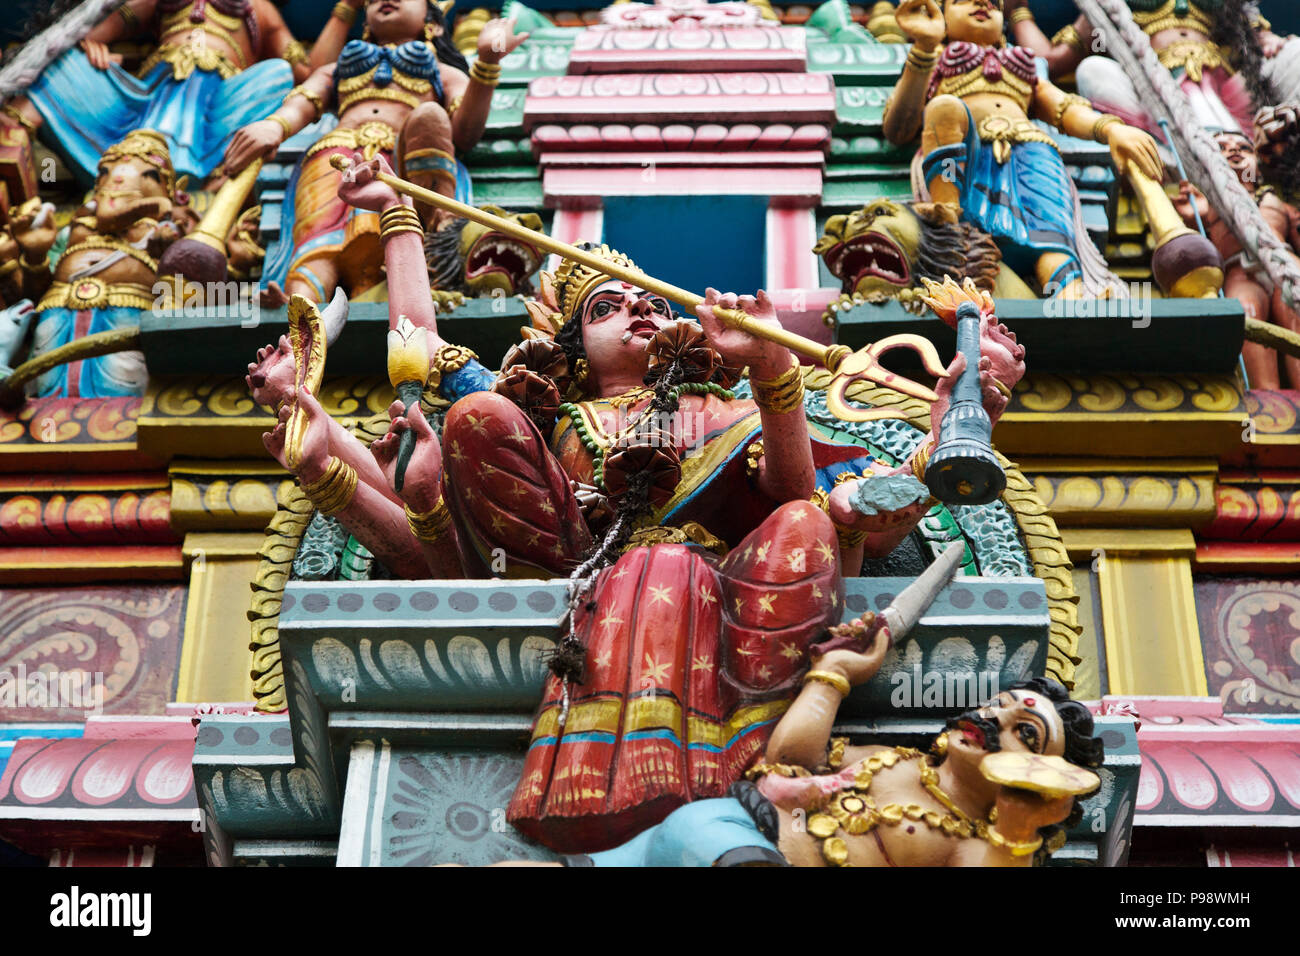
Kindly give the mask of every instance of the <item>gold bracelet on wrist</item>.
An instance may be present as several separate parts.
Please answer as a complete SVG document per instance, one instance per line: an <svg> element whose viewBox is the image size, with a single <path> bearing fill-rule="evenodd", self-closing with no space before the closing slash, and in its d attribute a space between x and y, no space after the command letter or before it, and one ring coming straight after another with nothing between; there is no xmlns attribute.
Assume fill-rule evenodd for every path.
<svg viewBox="0 0 1300 956"><path fill-rule="evenodd" d="M424 229L418 214L412 207L401 204L382 211L380 218L380 235L382 241L401 233L411 232L423 236Z"/></svg>
<svg viewBox="0 0 1300 956"><path fill-rule="evenodd" d="M848 680L841 675L830 671L820 670L810 670L803 678L804 686L810 682L820 682L832 687L840 693L841 697L847 697L852 689Z"/></svg>
<svg viewBox="0 0 1300 956"><path fill-rule="evenodd" d="M138 16L128 3L124 3L115 10L124 22L128 30L134 30L140 28L140 21Z"/></svg>
<svg viewBox="0 0 1300 956"><path fill-rule="evenodd" d="M1032 22L1035 19L1032 11L1027 7L1019 7L1011 12L1007 18L1008 22L1013 25L1021 22L1028 21Z"/></svg>
<svg viewBox="0 0 1300 956"><path fill-rule="evenodd" d="M913 475L918 481L924 481L924 476L927 465L934 448L934 442L926 439L914 453L910 461Z"/></svg>
<svg viewBox="0 0 1300 956"><path fill-rule="evenodd" d="M295 96L302 96L313 106L315 113L315 118L318 119L322 116L325 108L325 104L323 99L320 95L300 84L291 89L281 102L283 106L289 99Z"/></svg>
<svg viewBox="0 0 1300 956"><path fill-rule="evenodd" d="M308 63L308 56L305 48L301 42L296 39L291 39L286 45L281 54L281 59L292 65Z"/></svg>
<svg viewBox="0 0 1300 956"><path fill-rule="evenodd" d="M1012 841L1000 833L993 827L988 827L985 832L987 840L992 846L1008 850L1012 856L1018 857L1030 855L1035 852L1042 846L1043 840L1042 836L1038 836L1036 839L1024 842Z"/></svg>
<svg viewBox="0 0 1300 956"><path fill-rule="evenodd" d="M751 377L754 401L761 409L778 414L789 412L803 406L804 388L803 371L797 360L792 359L790 367L782 374L771 380L764 380Z"/></svg>
<svg viewBox="0 0 1300 956"><path fill-rule="evenodd" d="M1112 114L1102 114L1095 122L1092 128L1092 136L1095 141L1102 144L1108 145L1108 135L1104 132L1109 126L1123 122L1119 117Z"/></svg>
<svg viewBox="0 0 1300 956"><path fill-rule="evenodd" d="M439 540L445 536L451 525L451 514L444 500L440 498L438 502L430 511L423 513L413 512L408 505L404 507L408 525L413 535L421 541L432 542Z"/></svg>
<svg viewBox="0 0 1300 956"><path fill-rule="evenodd" d="M39 273L43 271L49 271L49 252L47 251L44 258L40 263L34 264L28 263L26 259L25 253L20 253L18 262L23 271L30 273Z"/></svg>
<svg viewBox="0 0 1300 956"><path fill-rule="evenodd" d="M470 67L469 78L489 87L495 87L499 82L501 74L501 64L487 64L480 59L476 59Z"/></svg>
<svg viewBox="0 0 1300 956"><path fill-rule="evenodd" d="M355 23L358 11L345 2L340 2L335 4L332 10L332 16L343 21L350 27Z"/></svg>
<svg viewBox="0 0 1300 956"><path fill-rule="evenodd" d="M337 457L331 457L330 461L321 477L314 481L307 482L299 481L302 491L316 506L321 513L327 516L336 515L346 508L352 500L358 483L358 475L352 467Z"/></svg>
<svg viewBox="0 0 1300 956"><path fill-rule="evenodd" d="M37 128L33 123L16 108L11 105L5 105L0 111L13 119L18 123L28 132L29 136L34 139L37 134Z"/></svg>
<svg viewBox="0 0 1300 956"><path fill-rule="evenodd" d="M273 121L280 125L284 133L285 141L293 135L293 131L290 122L284 117L277 114L273 114L267 118Z"/></svg>
<svg viewBox="0 0 1300 956"><path fill-rule="evenodd" d="M921 51L914 43L909 51L905 63L916 71L927 74L933 70L940 57L938 51Z"/></svg>
<svg viewBox="0 0 1300 956"><path fill-rule="evenodd" d="M1066 45L1082 56L1086 56L1088 52L1078 31L1073 24L1068 24L1056 33L1050 41L1053 46Z"/></svg>
<svg viewBox="0 0 1300 956"><path fill-rule="evenodd" d="M1057 108L1054 118L1054 126L1059 130L1063 130L1063 124L1065 116L1072 107L1083 106L1092 109L1091 101L1078 94L1068 93L1062 99Z"/></svg>
<svg viewBox="0 0 1300 956"><path fill-rule="evenodd" d="M842 526L834 522L836 533L841 550L847 551L862 545L865 541L869 533L865 531Z"/></svg>

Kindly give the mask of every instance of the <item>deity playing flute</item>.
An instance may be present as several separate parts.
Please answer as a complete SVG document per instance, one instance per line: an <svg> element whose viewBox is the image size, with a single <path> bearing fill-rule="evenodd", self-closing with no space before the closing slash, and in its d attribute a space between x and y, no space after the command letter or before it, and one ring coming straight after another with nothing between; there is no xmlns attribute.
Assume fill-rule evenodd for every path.
<svg viewBox="0 0 1300 956"><path fill-rule="evenodd" d="M322 511L336 517L395 574L407 577L580 577L585 583L547 686L511 819L523 831L559 848L630 835L688 799L722 795L757 753L809 667L808 649L841 615L843 574L857 574L864 558L888 555L933 505L922 481L936 442L932 431L910 460L896 467L874 459L864 447L812 436L804 408L803 370L789 349L771 339L781 331L770 298L708 292L692 322L679 320L664 296L570 258L543 279L528 339L507 354L500 375L440 337L423 262L422 223L410 200L398 195L386 159L357 157L341 176L340 197L350 205L379 215L390 288L389 375L404 397L391 406L389 432L366 449L326 414L301 375L289 340L262 350L248 372L256 400L278 409L279 423L265 443ZM978 289L949 286L933 303L947 320L964 308L978 326L974 402L995 423L1024 371L1023 350ZM960 352L947 367L936 364L932 421L941 422L968 361ZM451 403L439 439L415 400L423 385ZM588 246L584 257L626 276L630 260L605 246ZM747 367L753 399L738 398L728 389ZM730 311L759 326L759 334L723 323ZM399 452L415 436L408 463ZM590 780L617 767L598 787Z"/></svg>

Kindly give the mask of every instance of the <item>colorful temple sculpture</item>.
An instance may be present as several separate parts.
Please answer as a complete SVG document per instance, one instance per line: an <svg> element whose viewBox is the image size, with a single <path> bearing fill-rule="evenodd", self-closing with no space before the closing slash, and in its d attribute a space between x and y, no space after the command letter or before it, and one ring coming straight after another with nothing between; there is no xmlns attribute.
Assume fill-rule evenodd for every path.
<svg viewBox="0 0 1300 956"><path fill-rule="evenodd" d="M1300 295L1300 14L1281 0L915 0L867 2L513 0L479 7L451 0L75 0L19 5L0 67L0 864L16 866L159 865L976 866L1292 866L1300 811Z"/></svg>

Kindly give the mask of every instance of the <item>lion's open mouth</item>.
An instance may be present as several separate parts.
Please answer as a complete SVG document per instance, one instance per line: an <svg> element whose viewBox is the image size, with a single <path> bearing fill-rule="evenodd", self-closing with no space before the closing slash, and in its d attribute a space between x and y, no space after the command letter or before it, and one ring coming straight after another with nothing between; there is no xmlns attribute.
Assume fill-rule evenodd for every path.
<svg viewBox="0 0 1300 956"><path fill-rule="evenodd" d="M869 232L847 240L834 251L829 266L832 272L843 280L843 291L852 293L862 280L871 277L879 278L894 285L905 286L910 279L910 271L906 260L899 247L879 233Z"/></svg>
<svg viewBox="0 0 1300 956"><path fill-rule="evenodd" d="M473 280L492 273L499 273L506 276L514 289L521 290L527 287L529 278L540 266L541 256L538 250L531 245L496 233L489 233L475 242L466 260L466 280Z"/></svg>

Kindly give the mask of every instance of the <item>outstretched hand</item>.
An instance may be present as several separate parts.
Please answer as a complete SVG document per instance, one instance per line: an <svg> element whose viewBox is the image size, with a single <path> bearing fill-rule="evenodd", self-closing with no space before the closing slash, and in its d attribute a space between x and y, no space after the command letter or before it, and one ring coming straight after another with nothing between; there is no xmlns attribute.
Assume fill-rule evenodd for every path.
<svg viewBox="0 0 1300 956"><path fill-rule="evenodd" d="M364 161L361 154L356 153L350 166L343 170L339 187L339 197L350 205L370 211L380 212L403 201L394 188L378 178L378 174L394 175L393 169L381 154L369 161Z"/></svg>
<svg viewBox="0 0 1300 956"><path fill-rule="evenodd" d="M721 354L727 364L735 368L749 367L752 378L773 379L788 370L792 359L788 349L746 331L730 327L714 312L714 308L741 310L753 317L754 323L777 328L781 327L773 304L765 292L759 289L757 296L722 294L712 288L707 288L705 302L696 307L696 313L706 334L709 344Z"/></svg>
<svg viewBox="0 0 1300 956"><path fill-rule="evenodd" d="M890 632L884 618L868 612L848 623L829 627L830 639L809 649L814 669L831 671L845 677L853 687L867 682L877 673L892 643Z"/></svg>
<svg viewBox="0 0 1300 956"><path fill-rule="evenodd" d="M981 354L979 365L982 405L995 426L1009 403L1010 395L1025 373L1025 349L1018 342L1014 333L997 320L996 315L986 312L981 315ZM949 365L945 376L937 382L934 390L937 396L931 407L932 427L937 430L950 405L952 389L966 368L966 360L963 353L957 352Z"/></svg>

